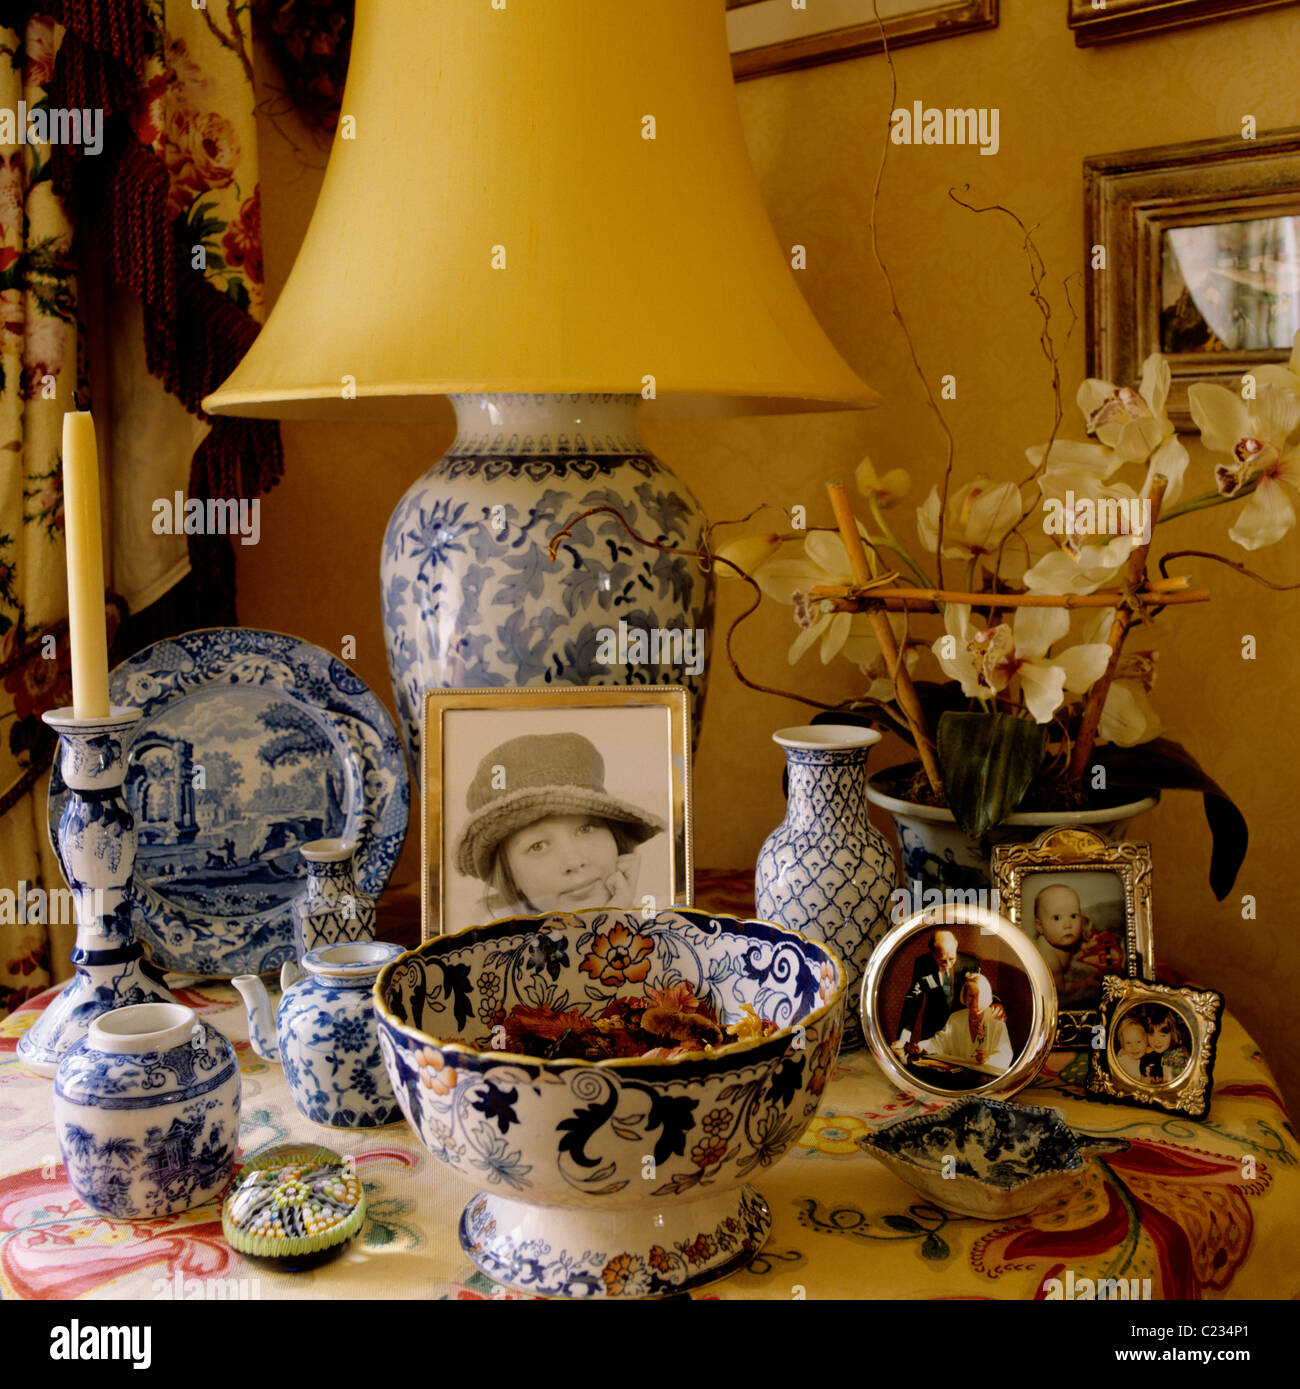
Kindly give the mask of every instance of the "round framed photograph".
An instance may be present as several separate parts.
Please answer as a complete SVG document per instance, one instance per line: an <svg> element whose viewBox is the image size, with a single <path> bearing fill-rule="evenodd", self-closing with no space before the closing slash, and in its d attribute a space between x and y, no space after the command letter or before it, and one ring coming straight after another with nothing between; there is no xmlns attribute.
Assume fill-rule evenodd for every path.
<svg viewBox="0 0 1300 1389"><path fill-rule="evenodd" d="M877 1062L899 1089L948 1099L972 1094L1007 1097L1031 1083L1051 1051L1057 1020L1057 996L1051 974L1039 951L1019 928L987 908L950 903L917 913L895 926L874 949L863 982L860 1006L863 1028Z"/></svg>

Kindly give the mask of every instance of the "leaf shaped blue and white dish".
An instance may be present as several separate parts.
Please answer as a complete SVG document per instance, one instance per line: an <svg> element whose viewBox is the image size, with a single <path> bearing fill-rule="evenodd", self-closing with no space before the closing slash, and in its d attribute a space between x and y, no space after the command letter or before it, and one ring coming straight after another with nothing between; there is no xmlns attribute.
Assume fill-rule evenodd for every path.
<svg viewBox="0 0 1300 1389"><path fill-rule="evenodd" d="M143 711L126 740L125 796L137 823L138 850L131 894L137 932L157 964L184 974L218 978L269 972L294 955L292 904L306 882L300 846L321 837L356 840L356 882L365 895L379 896L403 845L409 814L409 785L404 754L392 720L374 693L337 656L291 636L245 628L215 628L161 641L129 658L110 675L110 701ZM68 794L56 769L50 785L49 816L53 832Z"/></svg>
<svg viewBox="0 0 1300 1389"><path fill-rule="evenodd" d="M857 1140L857 1144L900 1178L947 1211L982 1219L1000 1219L1024 1214L1055 1198L1082 1175L1087 1159L1125 1151L1129 1145L1125 1140L1095 1138L1074 1133L1058 1110L978 1097L966 1097L932 1113L900 1120Z"/></svg>

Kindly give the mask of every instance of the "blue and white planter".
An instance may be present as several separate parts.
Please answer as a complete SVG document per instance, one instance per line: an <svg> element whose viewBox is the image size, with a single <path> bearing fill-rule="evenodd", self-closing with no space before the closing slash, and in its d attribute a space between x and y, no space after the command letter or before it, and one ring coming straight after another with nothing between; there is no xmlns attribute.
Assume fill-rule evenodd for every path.
<svg viewBox="0 0 1300 1389"><path fill-rule="evenodd" d="M304 955L301 971L293 961L285 962L281 972L282 995L272 1024L270 1001L264 983L256 976L239 976L232 980L247 1006L250 1043L259 1057L283 1066L289 1090L300 1113L312 1123L335 1128L370 1128L400 1122L402 1115L380 1055L372 989L381 968L404 952L399 945L374 941L320 947Z"/></svg>
<svg viewBox="0 0 1300 1389"><path fill-rule="evenodd" d="M867 787L867 800L890 813L898 836L904 887L910 891L914 910L920 910L926 894L993 890L991 855L995 846L1031 842L1047 828L1087 826L1114 843L1123 840L1131 820L1157 806L1160 793L1134 797L1131 802L1101 809L1014 813L976 840L966 834L950 810L901 799L888 790L895 769L890 768Z"/></svg>
<svg viewBox="0 0 1300 1389"><path fill-rule="evenodd" d="M706 521L693 495L638 438L634 395L453 395L460 432L448 453L408 490L389 520L381 563L382 599L390 670L402 732L419 780L419 729L423 692L431 688L545 685L684 685L691 690L698 730L707 678L707 641L702 668L693 674L689 662L614 660L620 626L649 633L665 633L708 632L712 614L712 580L695 561L638 544L609 512L586 517L560 545L554 562L547 551L551 535L590 507L613 507L637 535L677 548L698 549ZM636 653L624 641L622 655Z"/></svg>
<svg viewBox="0 0 1300 1389"><path fill-rule="evenodd" d="M136 940L131 913L131 884L136 858L135 819L122 793L125 771L124 744L141 713L138 709L114 706L106 718L78 718L70 707L47 712L42 718L60 735L60 771L68 790L57 828L56 846L61 869L72 891L78 931L71 959L76 975L18 1043L19 1057L38 1073L53 1077L62 1059L86 1037L91 1023L102 1014L118 1008L152 1002L175 1004L172 993L141 969L142 945Z"/></svg>
<svg viewBox="0 0 1300 1389"><path fill-rule="evenodd" d="M54 1121L68 1179L82 1201L101 1214L116 1219L148 1218L189 1210L216 1197L227 1184L238 1147L241 1078L233 1046L217 1031L196 1019L193 1009L176 1004L151 1003L118 1009L92 1020L83 1041L61 1061L55 1080Z"/></svg>
<svg viewBox="0 0 1300 1389"><path fill-rule="evenodd" d="M323 946L374 940L376 913L374 900L360 891L355 881L354 868L355 842L341 839L323 839L305 844L300 851L308 869L306 891L293 903L294 940L299 963L311 951Z"/></svg>
<svg viewBox="0 0 1300 1389"><path fill-rule="evenodd" d="M895 862L886 838L868 822L865 789L868 752L882 735L870 729L829 724L783 729L772 737L785 751L788 773L787 817L766 840L758 857L755 876L756 916L792 928L830 945L844 961L849 996L856 996L869 955L889 927L890 898L896 886ZM860 1027L851 1009L845 1036L844 1050L863 1045Z"/></svg>

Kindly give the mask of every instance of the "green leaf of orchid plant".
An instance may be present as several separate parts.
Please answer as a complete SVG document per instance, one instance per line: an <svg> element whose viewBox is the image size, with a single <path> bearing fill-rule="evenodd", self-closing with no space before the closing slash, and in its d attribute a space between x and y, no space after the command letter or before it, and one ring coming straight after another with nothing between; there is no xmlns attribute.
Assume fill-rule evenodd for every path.
<svg viewBox="0 0 1300 1389"><path fill-rule="evenodd" d="M995 713L945 712L937 723L937 753L948 806L965 832L976 839L1014 812L1043 765L1046 727L1012 715Z"/></svg>

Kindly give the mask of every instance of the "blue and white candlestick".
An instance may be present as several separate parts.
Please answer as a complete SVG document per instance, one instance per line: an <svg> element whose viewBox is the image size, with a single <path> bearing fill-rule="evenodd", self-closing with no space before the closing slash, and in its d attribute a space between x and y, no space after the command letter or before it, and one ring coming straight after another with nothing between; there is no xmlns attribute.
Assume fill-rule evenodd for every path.
<svg viewBox="0 0 1300 1389"><path fill-rule="evenodd" d="M152 1002L176 1003L168 989L148 976L141 967L142 946L135 938L131 915L131 883L136 859L136 821L122 793L125 770L124 736L141 715L138 709L114 706L107 718L79 718L67 707L45 713L44 719L60 737L60 770L70 793L58 826L56 845L61 868L72 891L77 924L76 942L71 957L76 976L17 1044L20 1058L39 1073L53 1076L62 1058L84 1039L93 1020L111 1009Z"/></svg>

